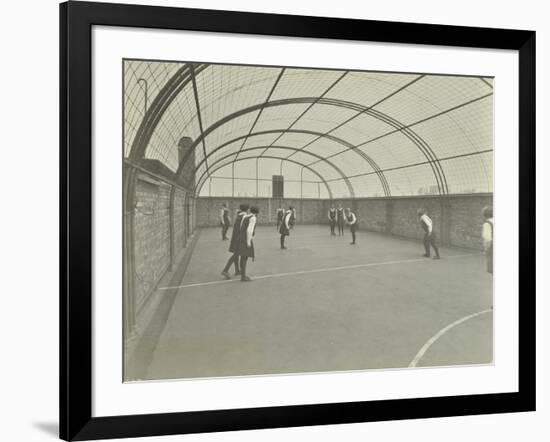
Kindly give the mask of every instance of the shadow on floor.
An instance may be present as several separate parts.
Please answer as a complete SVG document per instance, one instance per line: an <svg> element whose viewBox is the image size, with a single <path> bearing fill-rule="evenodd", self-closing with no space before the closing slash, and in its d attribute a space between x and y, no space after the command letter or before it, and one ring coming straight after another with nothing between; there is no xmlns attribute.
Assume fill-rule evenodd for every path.
<svg viewBox="0 0 550 442"><path fill-rule="evenodd" d="M40 430L44 433L57 439L59 434L59 427L58 422L36 422L32 424L36 428Z"/></svg>

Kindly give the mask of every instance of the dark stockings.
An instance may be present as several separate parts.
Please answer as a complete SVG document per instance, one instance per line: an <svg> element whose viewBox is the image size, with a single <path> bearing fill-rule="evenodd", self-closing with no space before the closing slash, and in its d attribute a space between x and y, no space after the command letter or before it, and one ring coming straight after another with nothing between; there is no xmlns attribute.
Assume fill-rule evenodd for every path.
<svg viewBox="0 0 550 442"><path fill-rule="evenodd" d="M223 272L228 272L232 264L236 265L235 266L235 272L238 273L240 272L239 267L239 257L237 254L233 254L229 259L226 264L226 265L223 270Z"/></svg>
<svg viewBox="0 0 550 442"><path fill-rule="evenodd" d="M241 256L240 259L241 277L241 279L247 278L246 277L246 270L248 258L247 256Z"/></svg>

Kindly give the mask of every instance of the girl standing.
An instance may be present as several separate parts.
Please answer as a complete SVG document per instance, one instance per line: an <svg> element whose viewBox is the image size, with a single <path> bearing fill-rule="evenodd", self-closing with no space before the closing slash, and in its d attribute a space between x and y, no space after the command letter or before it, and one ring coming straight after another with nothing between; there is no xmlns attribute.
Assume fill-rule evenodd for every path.
<svg viewBox="0 0 550 442"><path fill-rule="evenodd" d="M352 241L349 245L355 245L356 243L357 220L357 219L356 215L352 212L350 208L346 208L346 223L350 226L350 230L352 237Z"/></svg>
<svg viewBox="0 0 550 442"><path fill-rule="evenodd" d="M493 230L494 226L493 211L492 207L485 207L483 210L483 214L484 220L482 232L483 246L486 257L486 269L488 273L493 274Z"/></svg>
<svg viewBox="0 0 550 442"><path fill-rule="evenodd" d="M224 203L221 210L220 215L220 222L222 229L222 240L228 240L227 233L228 230L231 222L231 219L229 214L229 210L226 203Z"/></svg>
<svg viewBox="0 0 550 442"><path fill-rule="evenodd" d="M243 221L240 228L239 254L240 258L241 282L248 282L252 279L246 275L248 257L254 260L255 254L253 239L255 235L257 220L257 215L260 211L255 205L250 208L250 214L244 217Z"/></svg>
<svg viewBox="0 0 550 442"><path fill-rule="evenodd" d="M284 211L280 206L277 210L277 223L276 227L277 231L278 231L282 222L284 214Z"/></svg>
<svg viewBox="0 0 550 442"><path fill-rule="evenodd" d="M344 234L344 219L345 217L344 210L340 205L338 209L337 210L337 216L338 232L339 236L345 235Z"/></svg>
<svg viewBox="0 0 550 442"><path fill-rule="evenodd" d="M291 216L289 221L289 225L290 229L293 229L297 217L296 215L296 211L295 207L291 206L289 209L291 210Z"/></svg>
<svg viewBox="0 0 550 442"><path fill-rule="evenodd" d="M279 231L280 235L281 233L280 240L280 248L282 249L286 249L285 244L285 237L290 235L290 222L292 215L292 208L290 208L285 212Z"/></svg>
<svg viewBox="0 0 550 442"><path fill-rule="evenodd" d="M331 207L328 212L328 216L330 227L331 235L335 235L336 217L337 217L336 210L333 205Z"/></svg>
<svg viewBox="0 0 550 442"><path fill-rule="evenodd" d="M221 273L226 279L231 279L229 272L231 265L235 265L235 275L241 275L241 271L239 267L239 255L240 233L241 226L244 219L248 215L249 205L247 204L241 204L237 213L234 224L232 232L232 237L230 242L229 251L232 254Z"/></svg>
<svg viewBox="0 0 550 442"><path fill-rule="evenodd" d="M433 223L432 219L428 216L426 210L422 208L417 210L417 214L419 218L420 224L425 233L424 238L424 242L425 254L422 256L429 258L431 249L430 250L430 245L433 249L436 255L432 258L439 260L440 256L438 247L436 243L436 236L433 230Z"/></svg>

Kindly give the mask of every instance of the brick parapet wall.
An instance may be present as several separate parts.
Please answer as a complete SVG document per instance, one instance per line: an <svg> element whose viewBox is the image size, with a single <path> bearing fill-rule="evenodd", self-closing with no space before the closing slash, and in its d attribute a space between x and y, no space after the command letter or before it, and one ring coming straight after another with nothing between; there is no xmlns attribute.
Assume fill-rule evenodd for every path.
<svg viewBox="0 0 550 442"><path fill-rule="evenodd" d="M138 175L135 188L137 208L134 217L134 234L135 278L134 295L137 308L139 309L165 272L170 264L170 241L169 237L170 221L169 216L170 186L160 182L156 184L151 180L145 180L143 176Z"/></svg>
<svg viewBox="0 0 550 442"><path fill-rule="evenodd" d="M192 218L194 214L194 199L189 197L191 191L175 186L173 182L164 181L162 177L155 175L143 170L137 170L133 188L134 196L129 200L134 201L135 207L127 207L125 214L125 227L132 231L126 238L131 238L131 242L125 244L127 248L126 255L127 262L125 268L126 288L131 291L126 298L131 304L139 327L140 310L147 304L150 297L155 291L160 280L177 262L178 257L181 257L194 230L195 223Z"/></svg>
<svg viewBox="0 0 550 442"><path fill-rule="evenodd" d="M186 222L185 215L186 217L185 206L185 199L186 193L180 189L176 189L174 196L174 251L176 256L181 249L185 248L187 239L186 238Z"/></svg>
<svg viewBox="0 0 550 442"><path fill-rule="evenodd" d="M492 194L466 194L462 195L394 197L390 198L382 197L378 198L321 200L315 199L288 199L280 200L268 198L247 198L201 197L197 199L197 226L219 226L219 212L223 203L227 203L233 215L239 204L244 202L260 207L259 224L273 224L276 220L276 211L281 200L282 207L295 206L297 210L297 224L327 224L327 212L331 205L353 208L358 218L360 228L369 231L374 231L412 239L421 239L424 234L418 223L417 210L422 207L426 209L434 224L434 231L442 244L475 249L481 249L481 227L483 222L482 211L483 207L492 205Z"/></svg>

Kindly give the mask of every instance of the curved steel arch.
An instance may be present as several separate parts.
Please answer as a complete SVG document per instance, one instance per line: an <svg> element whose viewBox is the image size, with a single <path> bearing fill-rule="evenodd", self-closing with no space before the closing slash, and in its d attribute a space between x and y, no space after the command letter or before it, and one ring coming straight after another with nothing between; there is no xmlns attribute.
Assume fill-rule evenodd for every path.
<svg viewBox="0 0 550 442"><path fill-rule="evenodd" d="M261 108L287 104L306 103L316 103L340 106L366 113L390 125L400 131L416 145L427 159L434 174L440 193L449 193L445 174L433 149L417 134L407 126L395 119L387 115L356 103L348 102L342 100L313 97L300 97L302 98L284 99L258 104L229 115L210 126L192 145L190 151L194 149L198 143L216 128L237 117ZM207 68L209 64L186 64L181 68L170 78L157 95L147 112L139 127L131 147L129 158L134 159L143 157L152 135L164 113L179 93L192 79L192 67L197 75ZM371 165L380 179L383 175L381 169L372 160ZM181 173L182 165L189 157L187 154L178 169L177 174ZM386 183L382 182L385 193L389 193L389 185L386 189Z"/></svg>
<svg viewBox="0 0 550 442"><path fill-rule="evenodd" d="M179 93L191 80L191 63L186 63L171 77L161 89L153 101L142 120L135 135L129 155L130 159L142 158L144 155L151 137L162 116L168 107ZM209 64L196 64L194 69L196 76L209 67ZM478 79L493 89L492 85L483 78Z"/></svg>
<svg viewBox="0 0 550 442"><path fill-rule="evenodd" d="M192 73L191 64L185 64L166 82L152 102L139 126L133 141L128 157L133 160L140 159L144 157L151 138L156 128L167 109L185 86L192 81ZM204 64L198 64L194 66L194 72L196 76L210 65Z"/></svg>
<svg viewBox="0 0 550 442"><path fill-rule="evenodd" d="M386 114L368 107L355 103L349 102L345 102L351 106L349 108L376 118L385 123L393 127L395 131L387 133L368 141L370 142L397 132L401 132L414 143L425 156L432 170L441 193L445 194L448 193L448 186L445 174L437 156L429 144L418 135L415 131L409 128L414 124L405 125L398 120ZM328 105L331 100L339 104L342 100L332 99L323 99L319 101ZM367 144L362 143L357 146Z"/></svg>
<svg viewBox="0 0 550 442"><path fill-rule="evenodd" d="M331 162L326 160L319 155L309 151L305 151L301 153L303 153L312 156L316 158L327 162L342 178L346 184L351 198L355 198L355 193L353 187L349 181L347 177L340 168ZM245 149L240 151L241 153L251 151L262 149L265 149L266 146L256 146L256 147ZM291 147L285 146L271 146L274 148L285 150L296 151L299 149ZM238 153L233 152L221 157L220 156L220 161ZM206 173L207 175L209 170L205 170L198 181L202 180ZM194 173L195 175L202 163L194 168ZM275 157L271 156L271 158L276 158L283 161L287 158L281 157ZM244 159L254 159L254 157L248 157ZM266 157L256 157L257 159ZM215 164L219 161L216 160L214 164ZM310 165L306 165L310 168L311 169Z"/></svg>
<svg viewBox="0 0 550 442"><path fill-rule="evenodd" d="M356 110L374 117L396 129L395 131L385 134L380 137L385 136L398 131L404 134L420 151L425 157L432 170L441 195L447 193L446 179L442 179L445 175L437 157L429 145L423 140L409 127L387 115L356 103L349 102L342 100L313 97L299 97L297 98L275 100L250 106L239 110L222 118L204 130L203 134L195 140L181 162L176 173L178 175L182 173L183 166L188 159L191 153L202 140L205 137L218 128L232 120L251 112L264 108L294 104L307 103L313 103L324 104ZM379 167L379 173L383 173Z"/></svg>
<svg viewBox="0 0 550 442"><path fill-rule="evenodd" d="M290 159L281 159L285 161L296 164L300 166L309 170L319 178L326 188L330 199L333 199L333 195L329 185L327 181L316 171L308 166L298 161ZM254 158L240 158L223 164L218 167L214 167L224 159L232 155L236 155L234 153L218 160L211 165L210 166L210 175L220 169L233 163L234 164L238 162L250 160L254 160ZM205 183L208 177L205 172L201 176L201 183L200 181L195 185L194 194L195 196L199 196L197 190L201 190ZM262 156L262 158L269 159L281 160L280 157L268 156Z"/></svg>
<svg viewBox="0 0 550 442"><path fill-rule="evenodd" d="M385 196L391 196L389 185L379 166L367 155L362 150L353 150L353 145L345 140L335 136L322 133L317 131L293 129L275 129L269 130L255 132L240 136L227 141L218 146L207 154L207 156L200 161L197 168L207 161L214 153L224 148L232 143L249 137L268 134L285 132L286 133L300 133L324 137L344 146L356 153L371 166L373 170L379 177ZM318 161L327 161L324 157L317 155L319 159ZM304 153L311 152L299 149L295 149ZM270 145L268 148L277 146ZM317 161L309 164L315 164ZM350 194L355 192L350 191Z"/></svg>

